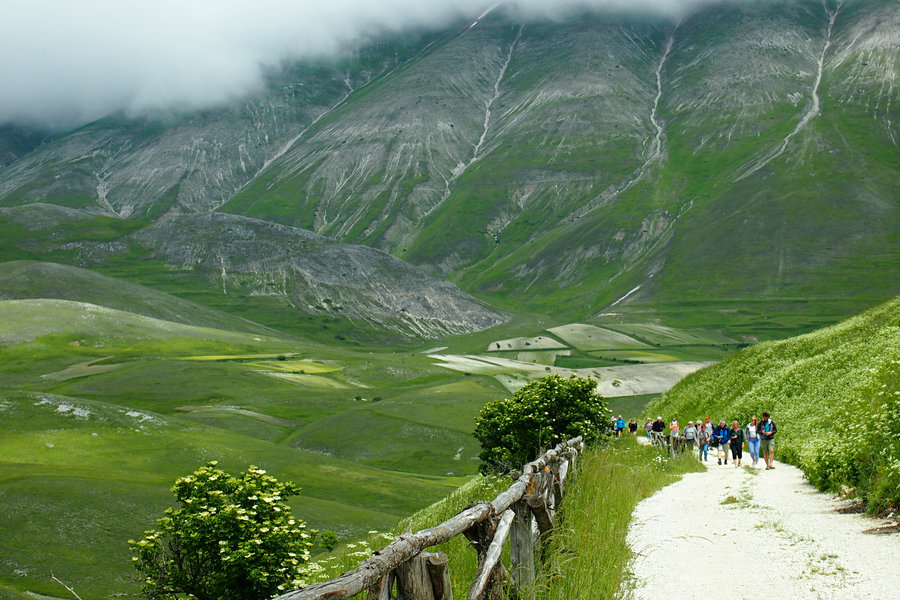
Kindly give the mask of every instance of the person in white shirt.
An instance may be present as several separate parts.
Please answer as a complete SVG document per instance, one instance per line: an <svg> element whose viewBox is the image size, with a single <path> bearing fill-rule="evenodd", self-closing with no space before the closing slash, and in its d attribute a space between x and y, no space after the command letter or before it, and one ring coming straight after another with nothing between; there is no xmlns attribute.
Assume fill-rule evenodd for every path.
<svg viewBox="0 0 900 600"><path fill-rule="evenodd" d="M756 416L752 416L750 421L745 427L748 444L749 453L752 460L752 466L756 467L759 459L760 439L758 431L758 421Z"/></svg>

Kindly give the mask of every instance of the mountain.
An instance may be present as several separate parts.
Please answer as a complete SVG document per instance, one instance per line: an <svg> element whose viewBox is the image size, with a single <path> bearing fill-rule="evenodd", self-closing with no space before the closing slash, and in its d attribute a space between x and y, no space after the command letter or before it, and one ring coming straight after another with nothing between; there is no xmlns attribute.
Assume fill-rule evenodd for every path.
<svg viewBox="0 0 900 600"><path fill-rule="evenodd" d="M432 33L387 40L330 63L294 64L270 75L267 91L227 108L164 118L112 116L47 142L0 171L0 206L52 203L155 224L136 238L170 266L185 258L164 242L181 215L198 215L206 247L228 246L229 219L200 216L215 211L301 229L343 242L385 251L502 309L583 318L609 310L654 313L681 325L725 326L776 332L833 320L900 292L900 131L899 127L900 17L892 0L764 2L714 3L676 22L658 17L592 11L557 21L527 20L498 8L479 20ZM360 288L296 293L301 311L337 296L344 307ZM252 294L277 287L286 265L278 259L255 271ZM192 269L209 286L221 256L202 250L202 268ZM454 316L432 332L482 327L492 319L458 328ZM347 318L383 322L363 316L373 305L367 301ZM335 268L319 281L341 281Z"/></svg>
<svg viewBox="0 0 900 600"><path fill-rule="evenodd" d="M283 330L298 331L291 323L306 315L349 322L357 335L364 331L388 331L400 337L428 337L477 331L503 322L507 317L416 267L371 248L340 243L308 231L234 215L216 214L170 216L150 225L47 205L31 205L0 210L0 230L4 231L7 253L17 250L25 256L45 255L149 283L151 289L72 267L24 262L0 263L0 297L73 299L193 324L225 326L240 330L263 330L259 325L152 290L156 288L196 297L204 304L241 312L240 303L248 301L264 307L257 312Z"/></svg>

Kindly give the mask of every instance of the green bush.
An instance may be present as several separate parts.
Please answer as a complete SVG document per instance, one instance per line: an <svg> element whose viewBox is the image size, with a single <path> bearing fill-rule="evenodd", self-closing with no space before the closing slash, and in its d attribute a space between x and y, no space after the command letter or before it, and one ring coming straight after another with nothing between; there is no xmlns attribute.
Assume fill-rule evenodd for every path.
<svg viewBox="0 0 900 600"><path fill-rule="evenodd" d="M591 442L610 430L611 414L603 398L596 391L596 381L590 378L573 377L568 380L554 374L531 382L516 392L512 398L490 402L484 406L476 420L474 435L483 448L480 454L482 473L510 471L532 461L544 451L567 439L580 435L584 436L586 442Z"/></svg>
<svg viewBox="0 0 900 600"><path fill-rule="evenodd" d="M290 507L283 498L299 493L299 487L291 483L281 483L253 465L237 479L216 468L216 462L211 462L189 476L177 480L172 490L180 504L178 508L169 508L158 522L159 530L148 531L141 541L130 540L134 565L143 578L141 595L153 599L174 599L188 595L199 600L261 600L303 584L303 565L308 560L311 541L304 523L292 517Z"/></svg>

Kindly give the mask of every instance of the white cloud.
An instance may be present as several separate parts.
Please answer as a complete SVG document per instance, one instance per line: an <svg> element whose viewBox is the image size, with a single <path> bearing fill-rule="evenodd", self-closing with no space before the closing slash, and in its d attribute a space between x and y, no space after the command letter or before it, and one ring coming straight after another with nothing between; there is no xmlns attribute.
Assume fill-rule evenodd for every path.
<svg viewBox="0 0 900 600"><path fill-rule="evenodd" d="M492 4L481 0L258 0L8 0L0 26L0 121L32 122L58 126L90 121L116 110L138 112L146 109L197 108L224 102L251 91L260 84L262 68L286 59L334 53L377 32L439 26L461 17L474 18ZM584 7L660 11L671 14L701 0L520 0L512 5L533 17L545 18Z"/></svg>

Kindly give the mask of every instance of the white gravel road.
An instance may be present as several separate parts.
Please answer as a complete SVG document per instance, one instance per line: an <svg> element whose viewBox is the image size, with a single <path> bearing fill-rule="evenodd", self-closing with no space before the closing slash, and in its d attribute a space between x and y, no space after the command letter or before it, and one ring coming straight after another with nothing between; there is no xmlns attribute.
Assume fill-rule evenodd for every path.
<svg viewBox="0 0 900 600"><path fill-rule="evenodd" d="M776 462L774 470L756 469L719 466L712 459L705 472L690 474L638 504L627 538L637 557L633 565L634 600L651 600L694 596L735 600L781 599L900 600L900 534L864 533L896 522L841 511L848 504L816 491L797 468Z"/></svg>

